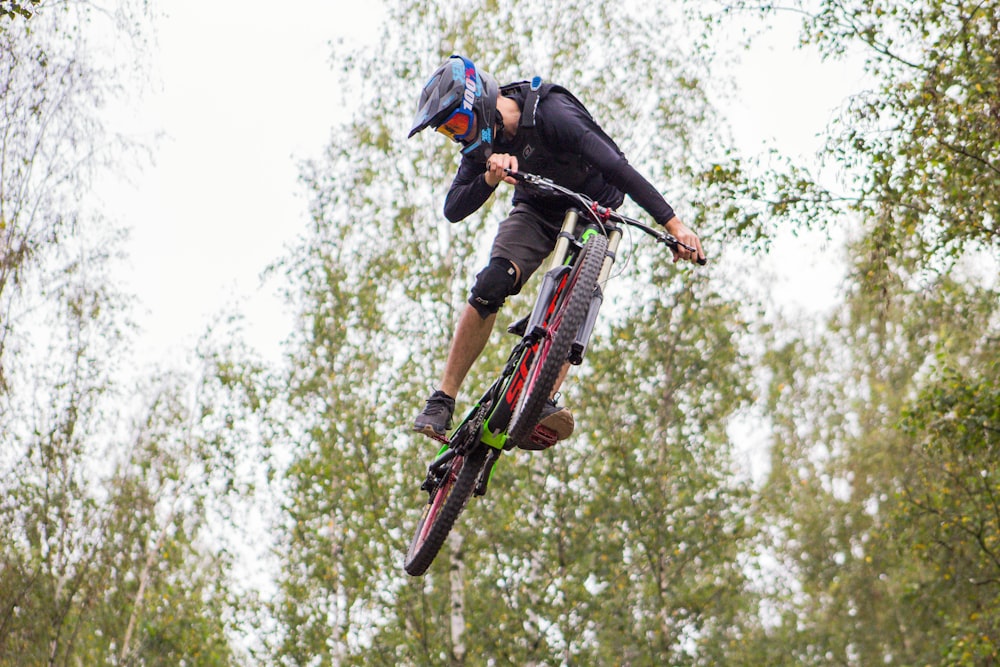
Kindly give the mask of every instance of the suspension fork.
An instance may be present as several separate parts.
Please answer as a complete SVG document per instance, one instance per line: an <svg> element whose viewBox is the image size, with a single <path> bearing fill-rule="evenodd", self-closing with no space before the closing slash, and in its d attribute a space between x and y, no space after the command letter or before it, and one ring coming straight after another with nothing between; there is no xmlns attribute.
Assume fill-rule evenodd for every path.
<svg viewBox="0 0 1000 667"><path fill-rule="evenodd" d="M575 242L575 236L576 228L579 217L579 212L573 208L566 211L563 223L555 244L548 270L554 269L564 264L569 250L570 244Z"/></svg>
<svg viewBox="0 0 1000 667"><path fill-rule="evenodd" d="M608 245L602 268L598 280L598 287L603 290L610 276L610 272L616 259L617 252L622 236L622 232L620 226L609 227L608 238Z"/></svg>
<svg viewBox="0 0 1000 667"><path fill-rule="evenodd" d="M595 325L603 300L604 289L609 279L611 270L616 258L616 254L622 235L620 226L609 227L608 238L608 245L596 287L592 296L587 315L578 332L571 347L569 362L575 365L581 364Z"/></svg>
<svg viewBox="0 0 1000 667"><path fill-rule="evenodd" d="M535 340L544 334L544 326L548 317L553 303L553 298L565 276L572 270L566 263L571 245L576 242L575 233L580 214L574 209L569 209L564 216L564 220L551 256L551 260L548 268L544 273L541 285L525 331L528 339Z"/></svg>
<svg viewBox="0 0 1000 667"><path fill-rule="evenodd" d="M575 235L580 213L574 209L569 209L565 214L563 223L555 244L548 270L552 270L565 264L571 242L575 242ZM598 280L598 284L603 290L610 276L610 272L616 258L616 254L622 237L621 227L613 222L605 222L604 226L607 231L608 243L606 254Z"/></svg>
<svg viewBox="0 0 1000 667"><path fill-rule="evenodd" d="M575 242L575 234L580 214L575 209L569 209L566 213L552 256L549 268L543 278L543 282L526 330L529 335L539 335L553 294L561 281L570 268L565 264L571 244ZM569 362L577 366L581 363L594 328L603 300L603 296L622 236L621 228L613 223L605 223L608 230L608 245L596 287L590 303L587 315L576 336L570 352Z"/></svg>

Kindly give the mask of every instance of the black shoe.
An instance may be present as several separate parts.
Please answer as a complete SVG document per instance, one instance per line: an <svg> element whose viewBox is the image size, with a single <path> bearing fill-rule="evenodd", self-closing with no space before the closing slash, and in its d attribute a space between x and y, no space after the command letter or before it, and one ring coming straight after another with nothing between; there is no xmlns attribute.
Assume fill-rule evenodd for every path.
<svg viewBox="0 0 1000 667"><path fill-rule="evenodd" d="M424 409L414 421L413 430L437 439L444 438L451 427L455 403L455 399L440 391L435 391L427 401Z"/></svg>

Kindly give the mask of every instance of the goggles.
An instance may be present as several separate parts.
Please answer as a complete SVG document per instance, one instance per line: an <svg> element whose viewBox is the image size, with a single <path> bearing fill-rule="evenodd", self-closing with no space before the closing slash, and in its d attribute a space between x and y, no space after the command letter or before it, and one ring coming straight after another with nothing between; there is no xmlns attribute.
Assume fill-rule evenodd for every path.
<svg viewBox="0 0 1000 667"><path fill-rule="evenodd" d="M440 125L436 128L438 132L443 134L454 141L464 143L469 139L473 132L475 123L475 119L472 110L462 107L457 109Z"/></svg>
<svg viewBox="0 0 1000 667"><path fill-rule="evenodd" d="M465 84L461 105L444 120L436 129L441 133L456 142L467 144L473 134L475 122L475 117L473 113L473 108L478 79L474 64L465 57L459 56L464 64ZM460 69L454 73L460 75Z"/></svg>

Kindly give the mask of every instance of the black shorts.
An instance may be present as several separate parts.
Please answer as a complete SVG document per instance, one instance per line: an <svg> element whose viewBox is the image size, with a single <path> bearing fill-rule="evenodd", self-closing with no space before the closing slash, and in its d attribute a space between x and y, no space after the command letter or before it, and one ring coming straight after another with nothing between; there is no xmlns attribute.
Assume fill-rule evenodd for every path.
<svg viewBox="0 0 1000 667"><path fill-rule="evenodd" d="M521 203L513 208L507 218L500 223L491 251L491 258L498 257L506 259L514 263L520 271L520 279L515 286L516 294L552 251L562 225L562 219L556 220L544 216L531 206Z"/></svg>

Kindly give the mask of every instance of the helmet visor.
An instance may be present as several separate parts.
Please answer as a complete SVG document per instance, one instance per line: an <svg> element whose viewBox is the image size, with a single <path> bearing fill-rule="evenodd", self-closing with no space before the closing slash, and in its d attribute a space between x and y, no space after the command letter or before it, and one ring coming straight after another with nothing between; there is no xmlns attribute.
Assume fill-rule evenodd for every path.
<svg viewBox="0 0 1000 667"><path fill-rule="evenodd" d="M474 130L475 120L472 110L464 108L459 108L454 111L443 123L436 128L438 132L440 132L454 141L465 143L471 136Z"/></svg>

